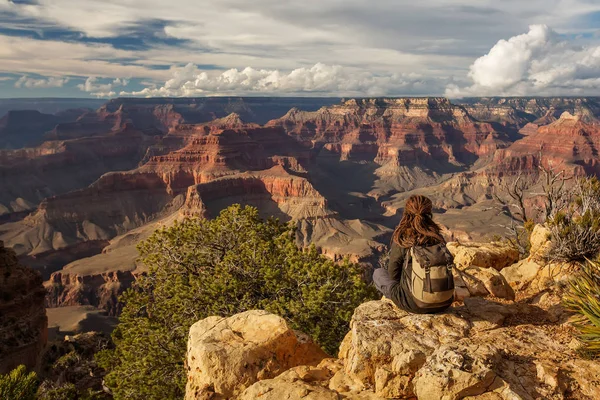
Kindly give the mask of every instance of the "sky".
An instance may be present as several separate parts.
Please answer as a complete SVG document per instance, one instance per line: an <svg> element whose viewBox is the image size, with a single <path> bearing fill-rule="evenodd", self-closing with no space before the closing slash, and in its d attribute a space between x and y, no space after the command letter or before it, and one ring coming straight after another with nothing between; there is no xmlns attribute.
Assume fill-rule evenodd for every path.
<svg viewBox="0 0 600 400"><path fill-rule="evenodd" d="M600 95L600 0L301 0L0 0L0 97L73 97L254 95L259 96L387 96L436 95L454 98L472 96L509 96Z"/></svg>

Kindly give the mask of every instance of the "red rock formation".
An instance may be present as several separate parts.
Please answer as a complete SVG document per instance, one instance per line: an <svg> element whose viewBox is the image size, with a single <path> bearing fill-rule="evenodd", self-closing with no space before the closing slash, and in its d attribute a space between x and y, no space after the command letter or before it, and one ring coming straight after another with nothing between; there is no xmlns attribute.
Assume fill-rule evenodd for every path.
<svg viewBox="0 0 600 400"><path fill-rule="evenodd" d="M559 119L547 125L538 127L536 131L530 130L528 135L522 139L517 141L507 148L496 153L494 161L506 169L511 170L521 169L532 170L540 163L567 169L577 173L596 174L600 173L598 150L600 146L600 121L585 114L572 115L566 111Z"/></svg>
<svg viewBox="0 0 600 400"><path fill-rule="evenodd" d="M106 172L135 168L146 152L147 147L155 142L156 138L147 136L127 124L124 128L106 135L61 141L47 142L36 148L16 150L0 150L0 188L0 215L35 208L44 198L64 193L87 186Z"/></svg>
<svg viewBox="0 0 600 400"><path fill-rule="evenodd" d="M66 270L53 273L48 281L44 283L46 290L46 307L50 308L77 305L91 305L106 311L109 316L116 316L120 313L122 306L118 298L126 289L130 288L137 278L138 275L131 271L112 271L101 273L84 274L70 273Z"/></svg>
<svg viewBox="0 0 600 400"><path fill-rule="evenodd" d="M443 159L454 165L470 164L474 158L492 153L498 148L506 146L505 140L490 124L477 122L461 107L452 104L445 98L404 98L402 99L352 99L336 106L325 107L315 112L305 112L294 109L280 119L269 122L268 126L282 127L290 135L296 138L307 147L321 146L327 151L339 154L342 161L350 159L375 161L381 164L391 162L401 165L413 164L433 159Z"/></svg>
<svg viewBox="0 0 600 400"><path fill-rule="evenodd" d="M44 304L44 290L41 277L32 270L19 264L15 253L10 249L4 248L4 244L0 240L0 374L6 373L18 366L23 364L30 368L35 367L47 340L47 319Z"/></svg>

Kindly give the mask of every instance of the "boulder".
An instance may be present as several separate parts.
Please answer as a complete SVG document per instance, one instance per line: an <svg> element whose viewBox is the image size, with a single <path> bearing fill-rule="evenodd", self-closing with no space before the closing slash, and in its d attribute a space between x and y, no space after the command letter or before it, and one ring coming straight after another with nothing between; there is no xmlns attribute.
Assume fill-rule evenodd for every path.
<svg viewBox="0 0 600 400"><path fill-rule="evenodd" d="M535 260L542 261L546 259L551 249L551 233L549 229L543 225L538 224L534 228L531 234L529 239L530 245L530 259Z"/></svg>
<svg viewBox="0 0 600 400"><path fill-rule="evenodd" d="M480 282L490 295L500 298L511 300L515 300L515 292L501 273L494 269L490 268L483 268L476 266L471 266L462 271L464 275L468 275L472 279Z"/></svg>
<svg viewBox="0 0 600 400"><path fill-rule="evenodd" d="M453 254L455 264L460 270L472 266L478 266L484 268L493 268L499 271L508 266L513 264L519 260L519 252L511 246L497 242L491 243L467 243L451 242L447 244L448 250Z"/></svg>
<svg viewBox="0 0 600 400"><path fill-rule="evenodd" d="M307 335L290 329L284 319L264 311L248 311L228 318L210 317L196 323L191 327L189 335L187 357L188 377L185 398L189 400L205 398L212 394L225 397L237 395L259 380L274 378L290 368L301 365L316 365L327 356Z"/></svg>
<svg viewBox="0 0 600 400"><path fill-rule="evenodd" d="M485 297L491 295L495 297L511 300L515 300L515 292L502 274L496 270L491 268L483 268L475 266L471 266L463 270L454 269L455 295L455 299L463 302L465 298L474 297Z"/></svg>
<svg viewBox="0 0 600 400"><path fill-rule="evenodd" d="M502 270L501 273L509 284L516 289L521 289L530 284L535 279L539 272L544 267L538 263L528 258L520 261Z"/></svg>

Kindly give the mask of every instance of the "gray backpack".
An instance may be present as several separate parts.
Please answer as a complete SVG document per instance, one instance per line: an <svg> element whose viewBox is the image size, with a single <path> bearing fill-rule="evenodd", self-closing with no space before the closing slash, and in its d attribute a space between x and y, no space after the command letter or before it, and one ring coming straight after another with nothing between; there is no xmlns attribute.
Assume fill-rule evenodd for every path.
<svg viewBox="0 0 600 400"><path fill-rule="evenodd" d="M404 271L409 272L403 275L408 279L408 286L415 303L419 308L426 309L442 309L449 306L453 302L454 296L454 283L452 269L454 268L453 257L444 244L438 244L430 246L415 246L410 249L410 257L405 257ZM408 265L410 258L412 261L412 266Z"/></svg>

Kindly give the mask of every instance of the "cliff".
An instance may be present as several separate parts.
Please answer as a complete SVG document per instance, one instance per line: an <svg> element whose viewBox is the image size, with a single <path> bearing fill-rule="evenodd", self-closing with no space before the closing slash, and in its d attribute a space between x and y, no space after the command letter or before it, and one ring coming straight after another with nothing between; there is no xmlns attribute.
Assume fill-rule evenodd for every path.
<svg viewBox="0 0 600 400"><path fill-rule="evenodd" d="M292 109L284 117L269 122L266 126L278 126L307 146L321 146L326 150L335 154L339 154L340 160L370 160L382 164L391 161L401 165L427 164L429 159L443 160L454 165L470 164L474 158L489 153L497 147L504 147L503 137L490 124L474 120L463 107L455 105L443 98L403 98L399 99L350 99L341 104L322 108L314 113Z"/></svg>
<svg viewBox="0 0 600 400"><path fill-rule="evenodd" d="M81 114L83 114L84 110L71 110L71 112L63 112L58 115L46 114L40 112L36 110L11 110L0 119L0 149L13 149L37 145L43 142L43 136L46 132L51 130L58 124L73 121Z"/></svg>
<svg viewBox="0 0 600 400"><path fill-rule="evenodd" d="M3 242L0 242L0 374L6 373L22 364L32 369L38 364L39 358L47 340L47 319L44 304L45 293L40 276L32 270L19 264L16 255L12 250L5 248Z"/></svg>
<svg viewBox="0 0 600 400"><path fill-rule="evenodd" d="M574 336L574 318L560 305L564 281L569 279L569 269L564 266L552 267L540 261L549 244L543 227L537 226L532 237L532 252L528 261L511 264L516 258L508 248L492 244L453 245L458 272L468 278L469 296L460 297L447 312L431 315L416 315L405 312L386 299L364 303L355 309L348 332L341 344L337 358L328 358L310 342L301 347L297 344L300 333L291 331L280 317L261 311L251 311L228 318L211 317L196 323L190 330L187 355L188 377L186 400L211 398L222 399L357 399L380 400L392 398L404 398L424 400L493 399L503 400L526 399L594 399L600 396L598 382L600 363L582 357L578 350L579 342ZM502 299L492 289L501 287L513 294ZM255 328L269 325L268 330ZM483 280L471 280L475 275Z"/></svg>

